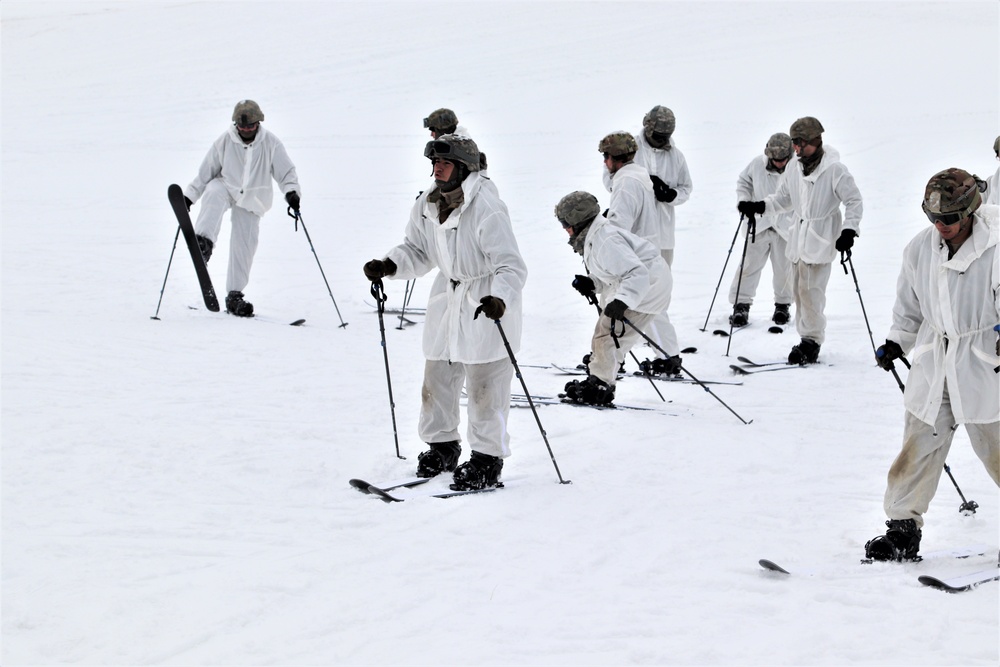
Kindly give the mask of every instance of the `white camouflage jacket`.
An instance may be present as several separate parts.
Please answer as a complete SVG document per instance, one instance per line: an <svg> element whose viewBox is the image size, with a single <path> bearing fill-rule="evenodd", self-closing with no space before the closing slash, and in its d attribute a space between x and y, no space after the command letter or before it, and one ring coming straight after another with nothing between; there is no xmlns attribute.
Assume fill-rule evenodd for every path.
<svg viewBox="0 0 1000 667"><path fill-rule="evenodd" d="M272 177L277 182L283 195L294 190L302 195L295 168L280 140L261 125L253 142L245 144L240 137L236 128L232 126L214 142L203 161L196 177L185 189L184 193L193 203L199 199L208 183L217 178L221 178L236 205L261 217L272 207L273 195Z"/></svg>
<svg viewBox="0 0 1000 667"><path fill-rule="evenodd" d="M611 193L607 216L608 222L651 242L656 246L660 236L660 215L655 204L657 204L648 172L640 165L632 162L625 165L612 176L605 167L605 174L609 176L605 183Z"/></svg>
<svg viewBox="0 0 1000 667"><path fill-rule="evenodd" d="M657 176L677 192L676 198L671 202L656 201L656 207L660 216L659 239L652 242L661 249L673 249L675 245L675 208L689 200L693 189L692 179L684 155L671 140L671 150L656 149L649 144L642 130L636 136L638 148L635 158L635 163L645 167L649 174Z"/></svg>
<svg viewBox="0 0 1000 667"><path fill-rule="evenodd" d="M765 211L790 212L794 215L789 234L786 255L790 261L817 264L832 263L837 257L835 243L844 228L853 230L860 236L859 228L863 210L861 195L850 172L840 161L838 151L826 145L820 163L810 175L803 177L801 162L789 165L774 194L764 198ZM846 211L842 219L840 208L842 203Z"/></svg>
<svg viewBox="0 0 1000 667"><path fill-rule="evenodd" d="M492 295L504 301L506 309L500 321L513 352L519 351L522 325L521 297L527 274L526 266L520 254L506 207L496 195L496 188L476 171L463 180L464 201L443 223L439 223L438 206L426 199L436 188L433 184L419 196L412 208L403 243L392 249L387 255L397 266L393 279L407 280L423 276L436 267L440 269L429 294L423 339L423 351L426 359L470 363L488 363L509 357L496 324L481 314L476 320L474 314L483 296Z"/></svg>
<svg viewBox="0 0 1000 667"><path fill-rule="evenodd" d="M886 339L899 343L911 364L905 385L904 401L907 411L932 426L940 409L946 380L953 413L958 423L990 423L1000 421L1000 379L994 369L1000 362L995 353L997 334L993 329L1000 321L1000 247L998 243L998 221L1000 210L995 206L981 206L976 213L971 236L949 261L947 247L933 226L929 226L915 236L905 248L897 288L897 297L893 310L893 325Z"/></svg>
<svg viewBox="0 0 1000 667"><path fill-rule="evenodd" d="M793 155L787 164L784 171L780 173L767 169L768 159L767 155L757 155L738 176L736 193L737 197L737 203L741 201L761 201L775 192L782 177L787 173L793 173L797 158ZM756 228L758 232L773 228L781 238L787 240L793 219L793 213L777 211L775 207L770 209L766 209L764 214L756 217Z"/></svg>
<svg viewBox="0 0 1000 667"><path fill-rule="evenodd" d="M669 267L652 243L614 225L602 216L598 216L588 229L584 245L583 259L589 275L594 281L602 309L612 300L619 299L632 310L643 313L660 314L669 307L672 289L672 276Z"/></svg>

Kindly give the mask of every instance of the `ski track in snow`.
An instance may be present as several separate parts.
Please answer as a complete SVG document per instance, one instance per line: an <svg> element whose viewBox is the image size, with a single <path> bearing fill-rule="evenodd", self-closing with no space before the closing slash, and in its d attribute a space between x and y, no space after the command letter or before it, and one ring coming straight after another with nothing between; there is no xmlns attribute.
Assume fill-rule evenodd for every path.
<svg viewBox="0 0 1000 667"><path fill-rule="evenodd" d="M595 312L569 286L581 266L552 215L553 204L573 189L591 190L607 206L596 142L613 129L635 130L654 103L672 107L694 182L692 200L679 208L672 314L690 371L703 380L727 379L738 354L762 363L783 359L798 337L790 324L780 336L765 332L772 307L766 270L750 315L756 326L728 342L710 332L727 326L727 290L739 257L732 256L705 332L700 331L737 221L735 177L772 134L804 114L820 117L866 200L853 261L877 345L888 328L902 246L926 223L918 205L928 176L949 165L991 175L997 113L996 4L824 3L686 3L382 4L258 3L248 13L229 3L3 3L3 664L99 664L996 665L999 586L951 596L919 585L919 574L947 576L995 563L996 553L954 562L860 566L863 544L883 529L882 492L902 431L901 395L891 376L876 368L853 281L835 264L828 292L828 336L817 367L747 376L742 386L710 388L752 424L746 427L698 386L656 384L678 417L539 406L538 413L567 486L560 485L530 409L511 410L507 489L466 498L385 504L349 488L347 479L388 480L409 475L422 448L415 435L422 369L421 322L400 331L387 315L386 334L401 455L397 460L378 328L361 265L400 241L413 197L429 183L421 119L440 105L453 108L487 154L528 267L522 364L575 364L587 350ZM237 99L256 98L299 169L303 216L348 328L340 323L304 235L285 214L279 193L263 224L248 297L269 323L205 312L183 241L178 242L157 322L152 320L176 229L166 197L168 183L188 184ZM998 542L998 494L960 429L948 461L965 495L981 504L975 517L959 516L959 497L945 476L926 519L923 550ZM570 378L544 369L522 368L531 394L555 395ZM628 377L617 389L623 404L662 406L647 381ZM758 558L820 570L813 578L779 578L759 569ZM224 295L229 221L208 270ZM387 280L388 306L401 305L404 283ZM431 277L418 279L412 305L425 306ZM956 67L938 56L945 51L974 66Z"/></svg>

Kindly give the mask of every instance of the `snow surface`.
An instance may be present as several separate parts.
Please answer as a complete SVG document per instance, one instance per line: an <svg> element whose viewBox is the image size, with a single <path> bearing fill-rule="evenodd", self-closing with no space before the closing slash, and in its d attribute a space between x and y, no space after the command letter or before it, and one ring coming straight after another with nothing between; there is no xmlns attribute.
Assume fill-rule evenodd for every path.
<svg viewBox="0 0 1000 667"><path fill-rule="evenodd" d="M926 517L924 551L983 542L985 556L908 565L860 565L864 542L883 530L882 492L902 431L901 395L891 376L876 368L854 281L835 266L829 289L829 328L820 366L751 376L741 386L712 389L752 425L744 425L698 386L660 385L674 416L543 406L538 412L562 475L573 484L561 485L530 410L512 410L505 491L466 498L383 504L348 487L348 478L392 479L409 475L421 446L415 434L422 366L419 325L386 331L402 461L396 458L378 326L360 265L398 243L414 195L429 184L421 119L440 105L453 108L490 158L490 172L510 210L529 272L521 363L532 394L553 395L568 378L527 364L575 363L587 349L594 312L569 286L580 266L551 212L572 189L590 189L606 205L596 144L608 131L636 128L653 104L671 106L695 184L692 200L679 208L673 308L689 370L704 379L726 379L737 354L768 362L784 358L797 336L766 333L771 300L765 275L749 328L730 341L710 334L724 323L732 261L704 333L708 308L736 227L735 177L771 136L805 114L819 117L865 196L865 214L853 262L877 344L888 327L902 245L927 224L918 207L928 176L951 165L990 175L998 123L998 3L615 3L5 2L2 6L3 149L2 566L2 664L473 665L997 665L1000 586L954 596L920 586L918 574L946 576L994 563L998 546L998 493L960 430L948 461L963 491L981 507L969 518L946 477ZM247 321L204 311L182 241L173 260L158 317L154 316L176 228L165 195L168 183L188 183L237 99L256 99L299 167L305 221L347 327L338 318L309 245L278 206L266 218L248 297L267 320ZM618 387L621 403L660 406L648 383L630 378ZM757 567L763 556L817 574L783 579ZM210 270L223 290L228 221ZM390 305L401 303L403 283L389 282ZM415 303L425 296L431 279L419 280Z"/></svg>

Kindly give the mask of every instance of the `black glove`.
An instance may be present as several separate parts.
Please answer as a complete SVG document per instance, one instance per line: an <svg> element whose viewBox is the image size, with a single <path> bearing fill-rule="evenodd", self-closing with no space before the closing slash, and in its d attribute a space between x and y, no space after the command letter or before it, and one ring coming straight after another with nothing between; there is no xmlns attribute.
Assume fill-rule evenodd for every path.
<svg viewBox="0 0 1000 667"><path fill-rule="evenodd" d="M656 196L657 201L669 203L675 200L677 196L677 191L666 184L660 177L651 174L650 178L652 182L655 198Z"/></svg>
<svg viewBox="0 0 1000 667"><path fill-rule="evenodd" d="M589 299L595 295L596 289L595 283L593 281L590 277L577 274L574 278L572 285L580 294Z"/></svg>
<svg viewBox="0 0 1000 667"><path fill-rule="evenodd" d="M364 273L367 278L372 281L378 280L384 277L393 275L396 271L397 267L391 259L383 260L372 260L366 263L363 268Z"/></svg>
<svg viewBox="0 0 1000 667"><path fill-rule="evenodd" d="M846 252L852 248L854 244L854 239L857 234L854 230L848 229L843 229L839 238L835 243L836 250L840 252Z"/></svg>
<svg viewBox="0 0 1000 667"><path fill-rule="evenodd" d="M285 198L290 208L294 211L299 211L300 205L300 198L297 192L293 190L285 194Z"/></svg>
<svg viewBox="0 0 1000 667"><path fill-rule="evenodd" d="M193 202L186 196L184 196L184 200L186 205L187 211L190 212L192 205L193 207Z"/></svg>
<svg viewBox="0 0 1000 667"><path fill-rule="evenodd" d="M737 208L739 212L747 216L760 215L765 212L765 203L762 201L740 201Z"/></svg>
<svg viewBox="0 0 1000 667"><path fill-rule="evenodd" d="M619 320L623 318L628 307L624 302L616 298L606 305L604 309L604 314L611 319Z"/></svg>
<svg viewBox="0 0 1000 667"><path fill-rule="evenodd" d="M876 358L878 366L888 371L894 369L893 360L900 358L904 355L902 348L895 341L888 340L876 350Z"/></svg>
<svg viewBox="0 0 1000 667"><path fill-rule="evenodd" d="M481 311L487 317L492 320L499 320L505 312L506 307L504 301L500 298L489 295L484 297L480 301L481 305L475 310L474 320Z"/></svg>

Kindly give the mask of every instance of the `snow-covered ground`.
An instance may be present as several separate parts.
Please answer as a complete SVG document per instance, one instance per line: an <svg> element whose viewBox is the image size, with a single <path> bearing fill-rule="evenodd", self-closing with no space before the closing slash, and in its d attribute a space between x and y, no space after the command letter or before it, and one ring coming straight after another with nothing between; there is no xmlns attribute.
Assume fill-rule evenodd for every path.
<svg viewBox="0 0 1000 667"><path fill-rule="evenodd" d="M865 214L853 261L876 343L887 329L902 246L927 223L918 206L926 180L939 169L958 165L985 177L997 168L990 148L998 128L998 6L996 2L648 3L19 2L2 2L2 664L505 665L997 665L1000 586L951 597L918 584L921 573L947 574L996 563L999 495L960 431L948 461L965 495L981 505L975 517L958 514L959 497L946 477L926 518L924 551L982 542L988 553L967 560L861 566L864 542L883 529L882 492L902 429L901 395L891 376L876 368L854 280L835 266L829 289L829 334L818 367L748 376L741 386L713 387L751 425L745 425L697 386L661 384L671 416L544 405L538 413L567 486L560 484L531 411L513 410L506 490L481 496L386 505L349 488L348 478L392 479L409 474L422 447L415 434L421 376L420 325L386 331L401 450L407 461L396 459L380 337L361 266L399 241L413 197L429 183L421 119L436 107L450 106L490 157L490 172L510 210L530 275L525 293L524 379L533 394L554 395L568 378L527 364L575 363L587 349L595 312L569 286L580 266L551 212L572 189L591 190L606 205L597 141L611 130L636 128L655 103L672 107L696 187L679 214L673 316L694 375L728 381L735 357L781 360L798 337L766 333L771 300L765 276L749 328L728 341L710 333L725 322L732 261L705 332L701 331L736 226L735 177L771 136L805 114L819 117L865 196ZM303 216L347 327L340 323L305 236L277 206L266 218L248 296L263 318L247 321L204 311L183 242L177 248L157 321L153 321L176 227L164 193L169 183L187 184L238 99L256 99L299 167ZM661 406L648 383L632 378L618 385L621 403ZM759 557L816 570L813 576L782 578L760 571ZM229 222L209 270L223 288ZM389 305L400 304L404 284L388 282ZM431 279L419 280L416 301L425 296Z"/></svg>

